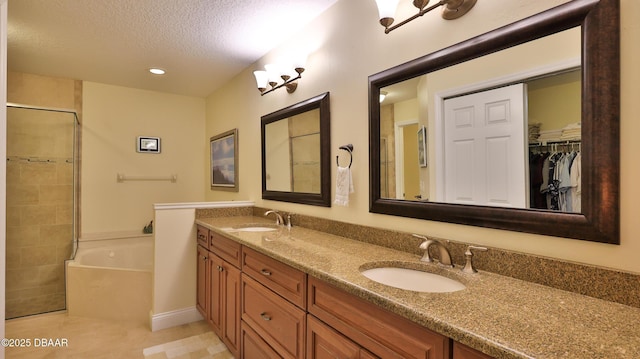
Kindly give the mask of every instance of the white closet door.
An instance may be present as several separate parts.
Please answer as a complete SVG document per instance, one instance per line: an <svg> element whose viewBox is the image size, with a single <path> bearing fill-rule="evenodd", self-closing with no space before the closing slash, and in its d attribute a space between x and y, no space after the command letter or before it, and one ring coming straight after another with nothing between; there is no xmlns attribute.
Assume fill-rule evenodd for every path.
<svg viewBox="0 0 640 359"><path fill-rule="evenodd" d="M510 86L449 99L444 101L444 127L445 139L444 158L445 176L444 180L445 194L445 202L450 203L527 208L527 159L525 138L528 130L526 115L526 89L524 83Z"/></svg>

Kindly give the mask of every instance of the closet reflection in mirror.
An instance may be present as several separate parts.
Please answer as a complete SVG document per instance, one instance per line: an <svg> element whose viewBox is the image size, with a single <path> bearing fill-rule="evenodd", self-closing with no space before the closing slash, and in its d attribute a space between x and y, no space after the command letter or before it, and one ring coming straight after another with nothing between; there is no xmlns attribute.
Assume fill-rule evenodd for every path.
<svg viewBox="0 0 640 359"><path fill-rule="evenodd" d="M574 28L502 51L381 88L387 95L380 105L380 198L518 208L528 208L580 213L580 189L581 109L580 28ZM420 166L418 159L418 132L423 126L427 133L427 167ZM544 58L530 55L545 52Z"/></svg>
<svg viewBox="0 0 640 359"><path fill-rule="evenodd" d="M321 190L320 163L320 124L319 109L315 109L300 114L279 120L265 125L266 177L266 190L273 191L312 193L319 194Z"/></svg>

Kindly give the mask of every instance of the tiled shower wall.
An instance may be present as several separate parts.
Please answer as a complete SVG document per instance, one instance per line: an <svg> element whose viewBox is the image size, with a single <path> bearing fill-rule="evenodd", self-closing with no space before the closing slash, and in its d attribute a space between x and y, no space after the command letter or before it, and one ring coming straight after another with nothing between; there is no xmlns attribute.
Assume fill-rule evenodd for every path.
<svg viewBox="0 0 640 359"><path fill-rule="evenodd" d="M13 157L13 161L7 161L7 193L6 314L6 318L31 314L31 310L48 311L64 308L64 258L71 249L73 237L73 225L78 226L79 220L71 225L74 213L70 186L73 182L73 164L66 161L73 155L70 151L73 139L69 132L60 133L58 127L51 128L35 125L35 132L28 136L16 127L17 133L9 133L8 140L17 139L18 145L14 146L8 143L7 155ZM82 119L82 81L70 79L48 77L9 71L7 81L7 102L52 108L75 109L80 123ZM81 130L78 126L76 140L80 149ZM35 158L45 159L55 159L55 162L36 162ZM75 153L76 168L79 168L79 154ZM46 115L41 111L36 111L36 116ZM72 123L68 118L74 115L66 114L68 124ZM78 199L79 186L74 187ZM29 157L34 157L33 161L26 161Z"/></svg>
<svg viewBox="0 0 640 359"><path fill-rule="evenodd" d="M7 108L7 202L6 317L10 318L65 309L65 290L64 261L70 258L73 247L73 144L74 114L26 109Z"/></svg>

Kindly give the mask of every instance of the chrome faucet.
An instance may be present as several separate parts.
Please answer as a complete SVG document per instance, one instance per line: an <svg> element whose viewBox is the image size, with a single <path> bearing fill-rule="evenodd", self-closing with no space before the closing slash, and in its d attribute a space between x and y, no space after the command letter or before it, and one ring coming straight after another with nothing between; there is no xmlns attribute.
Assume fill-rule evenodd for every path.
<svg viewBox="0 0 640 359"><path fill-rule="evenodd" d="M426 262L434 262L434 261L429 252L429 248L434 244L438 250L439 256L438 260L440 265L447 267L453 268L454 265L451 259L451 256L449 251L443 243L439 241L434 239L430 239L424 236L416 234L412 236L425 240L421 243L419 248L425 250L423 257L422 256L421 261Z"/></svg>
<svg viewBox="0 0 640 359"><path fill-rule="evenodd" d="M278 211L274 210L269 210L264 213L264 216L268 216L270 214L275 214L276 218L276 225L280 225L284 224L284 221L282 216Z"/></svg>
<svg viewBox="0 0 640 359"><path fill-rule="evenodd" d="M287 214L286 221L286 226L288 230L291 230L292 226L291 218L291 214Z"/></svg>

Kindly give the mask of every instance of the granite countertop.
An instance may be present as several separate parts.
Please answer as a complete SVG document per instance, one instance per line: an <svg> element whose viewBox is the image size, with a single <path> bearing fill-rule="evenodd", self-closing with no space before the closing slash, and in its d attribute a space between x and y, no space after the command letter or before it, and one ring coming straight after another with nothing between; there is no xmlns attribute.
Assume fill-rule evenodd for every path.
<svg viewBox="0 0 640 359"><path fill-rule="evenodd" d="M272 220L249 216L196 219L197 223L311 275L464 344L498 358L640 358L640 309L482 271L475 274L464 274L459 268L445 269L435 264L422 263L416 255L300 227L284 228L270 232L237 232L229 229L250 223L273 224ZM398 289L377 283L360 274L360 269L381 266L386 264L423 269L455 279L465 284L466 289L449 293L422 293Z"/></svg>

